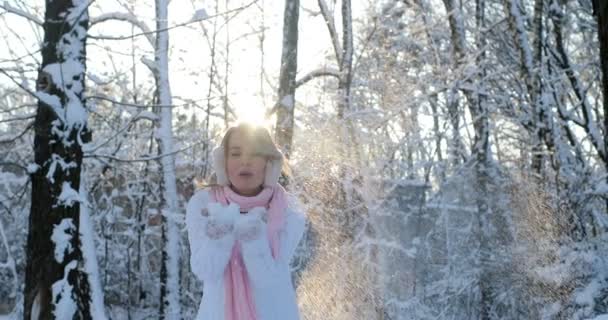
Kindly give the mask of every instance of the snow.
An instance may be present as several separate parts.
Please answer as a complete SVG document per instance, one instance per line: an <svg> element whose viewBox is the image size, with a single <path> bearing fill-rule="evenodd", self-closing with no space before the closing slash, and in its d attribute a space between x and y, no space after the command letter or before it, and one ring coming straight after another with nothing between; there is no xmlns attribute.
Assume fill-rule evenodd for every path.
<svg viewBox="0 0 608 320"><path fill-rule="evenodd" d="M52 290L53 300L55 303L55 309L52 311L56 319L71 319L75 313L77 309L77 307L71 296L72 294L72 287L69 283L67 278L69 273L72 269L76 269L77 265L77 261L74 260L67 264L64 270L64 278L57 281L52 285Z"/></svg>
<svg viewBox="0 0 608 320"><path fill-rule="evenodd" d="M94 74L90 73L87 74L87 75L89 79L95 83L97 85L103 85L107 82L104 81L98 76Z"/></svg>
<svg viewBox="0 0 608 320"><path fill-rule="evenodd" d="M63 35L57 46L57 50L62 54L63 58L67 61L71 60L76 61L75 59L80 56L84 49L81 41L86 35L86 29L79 25L71 27L73 28L72 32Z"/></svg>
<svg viewBox="0 0 608 320"><path fill-rule="evenodd" d="M81 127L83 125L87 122L88 114L86 110L83 105L77 97L74 97L74 99L69 99L66 108L66 122L70 127L77 124L77 127Z"/></svg>
<svg viewBox="0 0 608 320"><path fill-rule="evenodd" d="M292 109L294 106L294 96L292 95L285 95L281 100L281 105L288 109Z"/></svg>
<svg viewBox="0 0 608 320"><path fill-rule="evenodd" d="M200 8L202 9L198 9L194 14L191 20L192 22L204 20L208 19L209 16L208 15L206 11L207 10Z"/></svg>
<svg viewBox="0 0 608 320"><path fill-rule="evenodd" d="M150 111L143 111L138 113L137 113L134 120L137 119L144 119L152 121L156 121L159 120L159 117L154 113Z"/></svg>
<svg viewBox="0 0 608 320"><path fill-rule="evenodd" d="M74 24L78 22L83 20L88 19L87 8L88 10L89 2L92 0L72 0L73 7L68 10L67 18L65 19L67 20L72 24Z"/></svg>
<svg viewBox="0 0 608 320"><path fill-rule="evenodd" d="M27 171L29 174L33 174L38 170L40 169L40 166L34 163L29 163L27 166Z"/></svg>
<svg viewBox="0 0 608 320"><path fill-rule="evenodd" d="M78 192L72 188L69 182L63 182L62 189L62 190L58 198L58 200L57 204L65 206L70 207L72 206L74 202L79 202L81 201L80 196Z"/></svg>
<svg viewBox="0 0 608 320"><path fill-rule="evenodd" d="M36 92L35 93L36 97L44 103L50 106L55 112L59 118L63 121L63 118L61 110L62 108L60 99L57 96L48 94L44 92L38 91Z"/></svg>
<svg viewBox="0 0 608 320"><path fill-rule="evenodd" d="M599 315L593 318L588 319L590 320L608 320L608 314L603 314L605 315Z"/></svg>
<svg viewBox="0 0 608 320"><path fill-rule="evenodd" d="M76 230L71 218L63 218L59 224L55 225L52 232L51 239L54 244L54 255L55 259L58 263L62 263L64 259L65 252L71 253L73 249L70 241L72 237Z"/></svg>
<svg viewBox="0 0 608 320"><path fill-rule="evenodd" d="M596 296L601 290L602 286L597 279L592 279L590 283L576 293L574 297L575 302L581 305L585 305L590 306L594 305L594 300Z"/></svg>
<svg viewBox="0 0 608 320"><path fill-rule="evenodd" d="M516 0L510 0L510 11L515 21L515 25L517 34L520 42L520 50L522 50L525 68L531 73L533 72L533 63L532 52L530 48L529 42L527 37L526 28L524 24L524 17L522 17L522 13L519 6L519 2Z"/></svg>
<svg viewBox="0 0 608 320"><path fill-rule="evenodd" d="M43 71L49 74L53 83L57 86L57 88L63 91L70 89L77 91L82 91L82 86L72 87L75 83L74 77L80 77L84 69L84 65L78 61L74 59L70 59L62 63L53 63L49 64L43 68Z"/></svg>
<svg viewBox="0 0 608 320"><path fill-rule="evenodd" d="M78 165L74 162L68 162L66 163L63 158L60 157L56 154L52 154L51 157L51 163L49 167L49 170L46 176L48 180L52 183L54 183L54 178L53 178L56 168L57 170L57 165L59 165L63 171L67 171L67 169L74 168Z"/></svg>
<svg viewBox="0 0 608 320"><path fill-rule="evenodd" d="M84 65L75 59L70 59L62 63L53 63L46 66L43 70L49 74L53 83L61 90L65 92L67 99L67 104L65 110L61 106L60 101L58 97L46 94L37 93L38 97L46 103L52 106L59 118L70 128L83 126L87 122L88 114L81 101L78 96L83 90L81 80L84 70ZM70 50L80 50L70 46ZM70 55L74 54L70 51Z"/></svg>
<svg viewBox="0 0 608 320"><path fill-rule="evenodd" d="M103 292L99 276L99 271L95 248L94 236L94 230L90 220L89 205L85 192L86 192L84 187L85 184L83 179L80 188L80 198L85 201L81 201L80 210L79 228L81 235L81 249L84 261L84 269L88 277L91 291L91 315L94 320L104 320L108 318L105 313Z"/></svg>

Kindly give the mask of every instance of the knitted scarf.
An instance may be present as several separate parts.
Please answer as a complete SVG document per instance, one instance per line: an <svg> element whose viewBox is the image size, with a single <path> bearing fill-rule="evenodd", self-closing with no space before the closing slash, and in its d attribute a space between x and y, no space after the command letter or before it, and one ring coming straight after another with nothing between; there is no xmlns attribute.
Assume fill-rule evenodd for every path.
<svg viewBox="0 0 608 320"><path fill-rule="evenodd" d="M210 193L212 202L219 202L224 206L232 203L236 203L243 209L248 211L253 208L258 206L265 207L268 213L267 218L267 235L271 249L272 257L277 259L279 251L279 231L284 226L285 220L285 210L287 206L286 195L286 191L280 184L276 183L273 187L265 186L263 190L256 196L243 196L236 193L228 186L221 186L213 187ZM256 320L256 312L251 288L242 257L240 241L237 240L232 249L230 260L224 272L225 296L225 320Z"/></svg>

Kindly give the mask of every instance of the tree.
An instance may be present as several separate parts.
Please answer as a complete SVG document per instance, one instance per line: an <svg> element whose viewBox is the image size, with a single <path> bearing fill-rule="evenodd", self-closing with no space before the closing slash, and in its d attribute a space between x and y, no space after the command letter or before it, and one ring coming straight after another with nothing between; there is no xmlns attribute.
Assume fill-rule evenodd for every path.
<svg viewBox="0 0 608 320"><path fill-rule="evenodd" d="M80 179L83 152L81 146L91 140L91 133L87 126L88 112L83 98L86 63L86 39L89 22L88 13L88 1L48 0L46 4L44 27L44 43L42 47L42 64L39 74L36 94L39 99L35 121L34 155L36 168L32 175L32 193L27 246L27 261L24 300L24 319L90 319L90 287L83 266L79 235Z"/></svg>
<svg viewBox="0 0 608 320"><path fill-rule="evenodd" d="M295 98L297 66L297 59L299 7L299 0L287 0L285 3L283 33L283 43L279 81L276 124L276 141L288 159L292 149L294 121Z"/></svg>
<svg viewBox="0 0 608 320"><path fill-rule="evenodd" d="M181 312L179 292L179 236L176 219L179 207L175 171L175 165L173 153L173 140L172 117L173 109L169 78L169 55L168 20L168 0L156 0L156 36L154 65L152 69L156 84L156 96L157 106L155 112L158 116L158 136L157 141L159 148L160 165L162 170L162 209L163 225L162 234L164 246L162 256L160 310L161 319L179 319Z"/></svg>
<svg viewBox="0 0 608 320"><path fill-rule="evenodd" d="M594 13L597 18L598 34L600 45L600 59L602 78L603 108L603 113L604 117L603 121L604 137L604 150L608 152L608 3L605 1L593 0L593 5ZM608 161L605 162L606 166L608 166ZM608 207L608 201L607 203L607 209Z"/></svg>

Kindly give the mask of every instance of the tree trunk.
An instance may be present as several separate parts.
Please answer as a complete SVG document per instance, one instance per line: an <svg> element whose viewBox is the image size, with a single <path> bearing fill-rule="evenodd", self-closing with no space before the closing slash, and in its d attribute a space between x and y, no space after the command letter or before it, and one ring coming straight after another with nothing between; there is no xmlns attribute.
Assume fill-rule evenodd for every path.
<svg viewBox="0 0 608 320"><path fill-rule="evenodd" d="M44 27L45 36L42 50L42 65L37 86L39 100L35 120L34 155L37 170L31 174L32 184L32 199L29 222L24 300L24 319L91 319L90 288L85 271L79 236L80 220L79 194L82 159L82 144L90 141L91 135L87 127L88 115L83 97L86 65L86 38L89 22L87 1L63 0L47 0Z"/></svg>
<svg viewBox="0 0 608 320"><path fill-rule="evenodd" d="M532 140L532 144L531 148L532 156L531 169L537 175L536 180L541 181L543 177L544 151L544 142L548 142L547 137L549 132L548 117L546 107L541 99L542 93L541 79L536 67L541 63L542 34L543 26L542 22L543 0L535 0L534 11L534 22L533 31L535 36L533 47L531 49L525 25L526 18L522 16L523 14L522 5L519 0L505 0L504 8L508 19L509 27L512 33L514 43L519 52L520 57L520 69L525 82L526 94L529 106L524 112L527 116L527 119L523 120L522 124L530 133Z"/></svg>
<svg viewBox="0 0 608 320"><path fill-rule="evenodd" d="M604 117L603 122L604 129L603 133L604 137L604 149L607 154L608 152L608 1L593 0L594 12L597 18L598 30L598 36L600 44L600 63L602 74L603 109L603 113ZM605 163L606 168L608 171L608 163ZM606 207L608 211L608 199Z"/></svg>
<svg viewBox="0 0 608 320"><path fill-rule="evenodd" d="M478 315L479 319L490 319L492 308L495 304L494 293L492 289L492 276L490 259L493 249L491 245L494 236L491 233L492 227L490 222L492 213L488 197L488 191L491 180L490 175L490 161L491 156L489 142L489 117L486 99L482 96L469 91L465 91L475 133L473 146L471 151L474 162L474 168L477 188L475 197L478 213L478 228L477 233L479 245L479 256L478 261L480 297ZM465 59L467 50L465 32L460 9L456 7L454 0L443 0L449 16L449 22L455 59L455 70L460 69ZM485 22L485 0L476 0L477 50L484 50L485 42L481 35ZM484 77L484 63L485 55L482 51L477 58L477 64L480 69L477 77L481 82ZM472 82L470 86L477 86Z"/></svg>
<svg viewBox="0 0 608 320"><path fill-rule="evenodd" d="M476 203L478 210L479 243L480 249L479 267L480 273L479 278L481 299L480 308L480 319L489 319L495 302L492 286L492 273L490 269L492 252L496 249L492 247L493 239L496 235L492 234L493 227L491 221L494 214L490 206L489 189L492 180L491 173L491 152L489 138L489 110L486 97L480 94L469 101L475 134L472 154L476 162L475 172L478 188L476 196ZM476 62L480 69L478 73L479 86L484 86L483 80L486 76L485 63L486 55L484 49L486 42L482 32L485 28L485 0L476 0L476 34L477 50L481 51Z"/></svg>
<svg viewBox="0 0 608 320"><path fill-rule="evenodd" d="M598 37L600 45L600 59L602 75L603 108L604 112L604 115L608 114L608 1L593 0L593 5L594 13L597 17L598 31ZM608 116L604 116L604 131L605 137L608 136ZM606 146L605 150L608 150L608 138L604 139Z"/></svg>
<svg viewBox="0 0 608 320"><path fill-rule="evenodd" d="M352 205L352 197L355 196L355 190L353 190L354 180L358 179L350 158L350 153L353 149L354 128L352 122L349 118L345 118L346 112L351 110L352 61L354 49L353 44L352 13L351 0L342 0L341 12L342 16L342 50L338 58L340 74L338 85L338 100L337 104L338 134L339 140L338 147L339 156L343 163L340 167L339 179L340 179L338 206L339 210L344 210ZM354 210L350 210L346 215L345 220L345 234L349 241L353 239L354 227L357 218Z"/></svg>
<svg viewBox="0 0 608 320"><path fill-rule="evenodd" d="M277 143L287 158L290 158L290 154L292 150L293 131L294 125L295 95L297 66L297 58L299 7L299 0L287 0L285 3L283 33L283 44L279 82L276 125L276 139Z"/></svg>
<svg viewBox="0 0 608 320"><path fill-rule="evenodd" d="M175 220L178 213L178 199L175 172L175 165L172 151L173 143L172 120L172 99L169 80L168 56L169 52L168 25L168 2L164 0L156 0L156 16L155 71L157 109L155 113L159 115L157 126L157 142L161 156L159 160L162 172L162 236L163 250L162 255L160 295L160 319L181 319L181 314L179 287L179 232Z"/></svg>

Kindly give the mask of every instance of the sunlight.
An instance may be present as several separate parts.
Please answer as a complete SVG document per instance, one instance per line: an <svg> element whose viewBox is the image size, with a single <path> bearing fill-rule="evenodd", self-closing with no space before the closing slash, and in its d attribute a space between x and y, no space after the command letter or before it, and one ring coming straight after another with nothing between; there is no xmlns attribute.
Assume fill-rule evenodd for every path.
<svg viewBox="0 0 608 320"><path fill-rule="evenodd" d="M264 127L270 130L273 124L274 115L268 118L265 116L267 109L257 103L253 102L249 102L247 103L240 104L236 107L236 111L237 117L236 122L239 123L246 122L255 125Z"/></svg>

